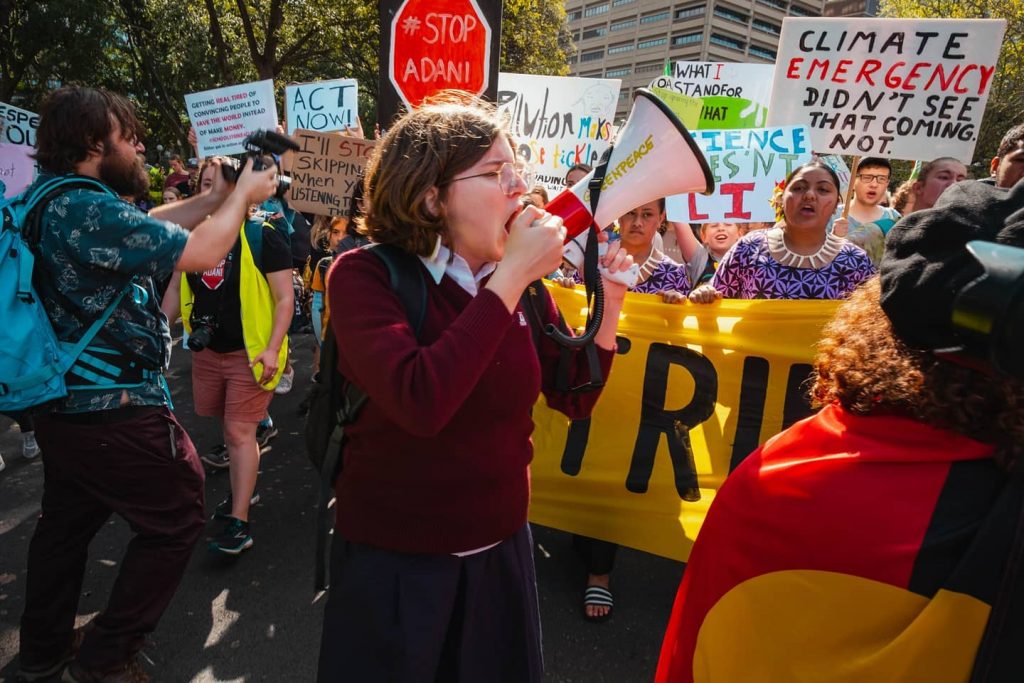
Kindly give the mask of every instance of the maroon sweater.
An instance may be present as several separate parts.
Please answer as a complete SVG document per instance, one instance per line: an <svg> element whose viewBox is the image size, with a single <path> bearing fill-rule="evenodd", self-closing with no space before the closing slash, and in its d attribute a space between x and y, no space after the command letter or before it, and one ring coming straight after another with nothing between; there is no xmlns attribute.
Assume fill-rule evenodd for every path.
<svg viewBox="0 0 1024 683"><path fill-rule="evenodd" d="M336 528L344 539L402 552L439 554L470 550L506 539L526 523L529 498L529 465L532 455L530 410L543 390L549 406L575 419L588 416L600 393L562 394L554 389L560 349L545 336L537 353L524 312L509 314L499 297L485 288L474 298L446 275L437 285L423 268L428 300L418 342L402 305L390 287L385 266L373 255L354 249L335 261L328 279L330 321L339 345L339 370L365 390L369 398L355 424L347 428L343 470L336 486L337 506ZM570 386L581 385L588 375L585 352L578 352L571 373ZM610 370L613 352L598 349L604 374ZM554 303L545 292L548 321L557 318Z"/></svg>

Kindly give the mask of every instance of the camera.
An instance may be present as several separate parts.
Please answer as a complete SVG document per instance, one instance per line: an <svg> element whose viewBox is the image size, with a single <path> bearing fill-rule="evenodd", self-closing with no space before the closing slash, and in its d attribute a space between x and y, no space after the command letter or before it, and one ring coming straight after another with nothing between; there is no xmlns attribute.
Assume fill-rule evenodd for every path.
<svg viewBox="0 0 1024 683"><path fill-rule="evenodd" d="M272 131L264 130L258 130L247 137L243 143L246 150L245 158L253 158L252 170L257 171L267 168L263 157L269 154L280 156L288 151L298 151L301 147L288 137ZM226 181L235 183L244 165L244 160L228 157L222 157L221 171ZM278 175L276 179L277 185L275 196L280 200L290 188L291 179L286 176Z"/></svg>
<svg viewBox="0 0 1024 683"><path fill-rule="evenodd" d="M189 336L187 342L187 346L191 351L196 352L204 350L209 344L217 329L217 325L216 316L208 314L192 318L192 331Z"/></svg>

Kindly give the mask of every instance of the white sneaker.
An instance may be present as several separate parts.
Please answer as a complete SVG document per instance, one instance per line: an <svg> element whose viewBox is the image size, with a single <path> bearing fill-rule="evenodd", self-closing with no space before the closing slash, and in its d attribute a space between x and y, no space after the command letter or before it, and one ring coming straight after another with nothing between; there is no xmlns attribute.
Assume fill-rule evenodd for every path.
<svg viewBox="0 0 1024 683"><path fill-rule="evenodd" d="M294 367L282 374L282 375L278 384L274 390L274 394L286 394L291 391L293 385L294 371Z"/></svg>
<svg viewBox="0 0 1024 683"><path fill-rule="evenodd" d="M0 454L0 471L4 470L6 465L2 457L2 454Z"/></svg>
<svg viewBox="0 0 1024 683"><path fill-rule="evenodd" d="M41 450L32 431L23 433L23 439L22 454L25 459L32 459L36 457L40 454Z"/></svg>

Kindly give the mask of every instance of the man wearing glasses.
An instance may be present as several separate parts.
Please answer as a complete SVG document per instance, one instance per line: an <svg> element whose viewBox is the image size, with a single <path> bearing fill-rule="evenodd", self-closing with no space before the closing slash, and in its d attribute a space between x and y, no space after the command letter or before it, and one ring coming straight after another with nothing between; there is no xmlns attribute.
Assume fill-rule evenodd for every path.
<svg viewBox="0 0 1024 683"><path fill-rule="evenodd" d="M836 235L845 237L865 250L876 266L880 261L884 247L884 237L901 216L899 212L881 204L887 199L887 190L891 175L891 164L886 158L866 157L859 162L853 188L853 196L847 218L835 220L833 229Z"/></svg>

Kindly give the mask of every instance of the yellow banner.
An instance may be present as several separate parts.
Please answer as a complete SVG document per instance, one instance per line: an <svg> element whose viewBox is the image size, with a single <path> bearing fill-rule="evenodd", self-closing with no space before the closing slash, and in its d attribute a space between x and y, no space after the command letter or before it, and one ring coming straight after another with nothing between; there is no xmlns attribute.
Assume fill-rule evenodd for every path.
<svg viewBox="0 0 1024 683"><path fill-rule="evenodd" d="M547 407L542 396L534 411L535 430L530 521L610 541L685 562L712 499L731 469L756 447L791 423L809 414L807 381L820 331L836 311L836 301L725 301L710 305L665 305L657 295L628 294L619 326L620 347L606 385L590 420L574 422ZM548 286L569 325L578 329L586 319L584 291Z"/></svg>

